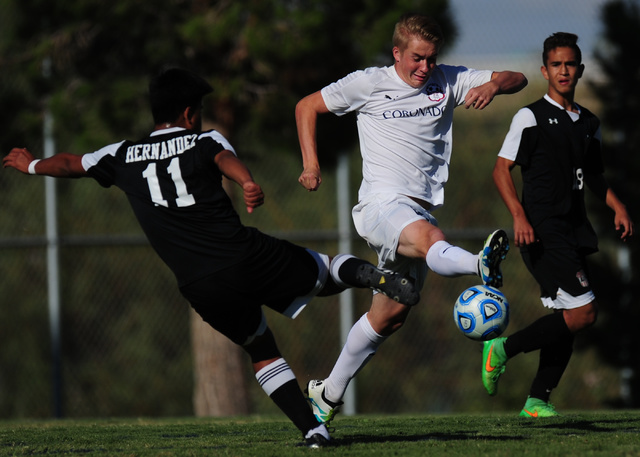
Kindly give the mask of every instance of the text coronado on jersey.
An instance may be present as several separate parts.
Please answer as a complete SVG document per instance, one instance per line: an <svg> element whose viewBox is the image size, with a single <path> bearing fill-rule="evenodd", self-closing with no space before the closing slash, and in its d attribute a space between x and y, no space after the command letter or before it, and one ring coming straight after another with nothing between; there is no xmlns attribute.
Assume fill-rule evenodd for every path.
<svg viewBox="0 0 640 457"><path fill-rule="evenodd" d="M383 112L383 119L389 119L402 118L424 116L441 116L445 108L433 107L428 107L426 108L419 108L413 111L405 110L391 110Z"/></svg>

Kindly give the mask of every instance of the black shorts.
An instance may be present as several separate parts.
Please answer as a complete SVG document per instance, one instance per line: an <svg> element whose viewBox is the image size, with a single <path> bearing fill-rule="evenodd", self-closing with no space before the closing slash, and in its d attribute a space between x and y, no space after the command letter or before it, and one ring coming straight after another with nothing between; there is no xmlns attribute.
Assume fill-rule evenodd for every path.
<svg viewBox="0 0 640 457"><path fill-rule="evenodd" d="M574 297L582 295L591 291L591 285L588 278L588 270L585 256L577 249L569 247L555 247L551 249L545 249L542 243L538 242L520 249L523 260L526 266L540 286L541 290L541 297L548 297L555 301L559 287Z"/></svg>
<svg viewBox="0 0 640 457"><path fill-rule="evenodd" d="M289 242L261 234L259 247L251 258L238 264L210 275L180 288L182 294L204 321L236 343L242 344L258 330L263 318L262 304L283 314L296 298L308 295L316 286L319 275L318 263L312 254L305 249Z"/></svg>

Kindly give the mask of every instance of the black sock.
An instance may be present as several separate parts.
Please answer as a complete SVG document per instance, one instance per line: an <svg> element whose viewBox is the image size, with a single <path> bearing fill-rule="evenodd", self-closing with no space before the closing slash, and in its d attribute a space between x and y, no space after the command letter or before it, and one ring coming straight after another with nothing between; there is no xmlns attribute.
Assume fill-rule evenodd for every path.
<svg viewBox="0 0 640 457"><path fill-rule="evenodd" d="M540 318L525 328L509 336L504 343L505 354L510 358L522 352L529 352L540 349L547 346L552 346L566 338L572 335L564 320L563 313L554 313Z"/></svg>
<svg viewBox="0 0 640 457"><path fill-rule="evenodd" d="M302 393L295 379L287 382L271 393L270 397L278 407L282 410L298 429L302 432L303 436L310 430L320 425L313 414L306 399Z"/></svg>
<svg viewBox="0 0 640 457"><path fill-rule="evenodd" d="M357 279L357 274L360 267L364 265L371 265L371 263L356 257L350 256L344 261L340 260L340 256L336 256L333 262L341 262L336 270L332 263L331 270L332 276L337 276L336 280L340 281L345 284L352 287L368 287L368 285L363 283Z"/></svg>
<svg viewBox="0 0 640 457"><path fill-rule="evenodd" d="M548 402L551 392L559 383L572 355L574 336L570 334L567 336L557 341L552 345L541 348L540 353L538 370L532 383L529 396Z"/></svg>

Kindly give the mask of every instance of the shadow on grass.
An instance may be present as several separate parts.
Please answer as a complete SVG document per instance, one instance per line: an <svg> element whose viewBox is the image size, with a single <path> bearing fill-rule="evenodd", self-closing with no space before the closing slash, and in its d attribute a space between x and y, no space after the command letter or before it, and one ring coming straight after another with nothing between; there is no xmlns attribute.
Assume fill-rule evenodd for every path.
<svg viewBox="0 0 640 457"><path fill-rule="evenodd" d="M523 426L550 429L558 429L567 432L574 432L578 431L588 433L617 433L625 431L630 432L640 433L640 420L627 419L623 418L619 419L589 420L568 420L565 418L546 418L542 421L539 419L533 421L524 419L520 425Z"/></svg>
<svg viewBox="0 0 640 457"><path fill-rule="evenodd" d="M334 445L339 446L349 445L359 443L363 444L382 443L407 442L447 441L519 441L527 438L523 436L487 435L478 435L478 431L463 432L443 433L411 434L404 434L400 433L392 435L373 435L357 434L333 439Z"/></svg>

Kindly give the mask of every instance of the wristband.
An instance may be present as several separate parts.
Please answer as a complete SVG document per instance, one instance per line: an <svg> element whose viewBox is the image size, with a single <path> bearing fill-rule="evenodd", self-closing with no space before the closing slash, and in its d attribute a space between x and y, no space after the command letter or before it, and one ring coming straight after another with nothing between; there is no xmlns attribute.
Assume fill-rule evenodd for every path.
<svg viewBox="0 0 640 457"><path fill-rule="evenodd" d="M35 166L41 159L35 159L29 163L28 168L28 173L32 175L36 175Z"/></svg>

